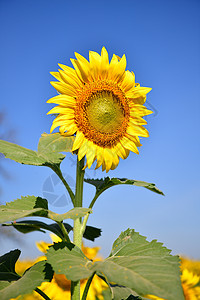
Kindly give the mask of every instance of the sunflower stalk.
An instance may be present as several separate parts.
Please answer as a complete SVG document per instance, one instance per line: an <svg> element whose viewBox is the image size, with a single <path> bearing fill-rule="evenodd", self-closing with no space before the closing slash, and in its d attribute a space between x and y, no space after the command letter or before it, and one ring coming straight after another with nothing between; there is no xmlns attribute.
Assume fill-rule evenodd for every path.
<svg viewBox="0 0 200 300"><path fill-rule="evenodd" d="M54 165L51 166L51 168L57 175L59 177L66 188L70 196L72 202L75 207L75 196L73 192L65 179L64 179L63 175L59 166L54 164Z"/></svg>
<svg viewBox="0 0 200 300"><path fill-rule="evenodd" d="M41 289L37 288L34 290L42 297L46 300L51 300Z"/></svg>
<svg viewBox="0 0 200 300"><path fill-rule="evenodd" d="M77 162L76 181L76 187L75 196L74 207L82 207L83 193L84 173L85 173L84 168L84 158L79 161L77 155ZM83 231L82 228L82 218L78 218L74 220L73 236L73 240L74 244L80 248L81 248L82 244ZM76 281L71 283L71 299L74 300L80 300L80 281Z"/></svg>
<svg viewBox="0 0 200 300"><path fill-rule="evenodd" d="M63 234L64 240L69 243L71 243L68 233L63 223L64 222L57 222L57 223L59 226Z"/></svg>
<svg viewBox="0 0 200 300"><path fill-rule="evenodd" d="M81 300L86 300L87 299L87 295L92 281L95 274L95 271L90 278L88 280L85 287Z"/></svg>

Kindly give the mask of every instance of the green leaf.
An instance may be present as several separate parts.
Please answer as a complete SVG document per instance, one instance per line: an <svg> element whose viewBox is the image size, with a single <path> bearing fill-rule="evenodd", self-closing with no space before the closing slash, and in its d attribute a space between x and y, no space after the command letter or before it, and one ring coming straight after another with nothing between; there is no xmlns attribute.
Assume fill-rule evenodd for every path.
<svg viewBox="0 0 200 300"><path fill-rule="evenodd" d="M68 279L73 281L77 281L81 279L90 277L93 273L87 266L87 265L90 261L83 253L78 247L71 243L62 242L60 243L56 243L48 249L46 256L47 256L47 260L52 266L56 274L65 274Z"/></svg>
<svg viewBox="0 0 200 300"><path fill-rule="evenodd" d="M56 223L47 224L43 222L35 220L22 220L24 221L20 221L11 223L5 223L1 225L4 226L12 226L17 230L20 232L25 234L28 233L35 231L45 232L45 230L51 231L52 232L61 238L63 238L63 234L58 224ZM86 239L93 241L100 236L101 236L101 229L91 226L86 226L85 233L84 231L83 237ZM65 223L63 223L68 233L74 228L70 225L70 224L63 222Z"/></svg>
<svg viewBox="0 0 200 300"><path fill-rule="evenodd" d="M101 236L101 232L102 230L98 228L91 226L87 225L89 226L86 226L85 233L84 231L83 237L86 239L93 241L97 238Z"/></svg>
<svg viewBox="0 0 200 300"><path fill-rule="evenodd" d="M163 192L156 187L155 184L142 181L135 180L131 180L124 178L113 178L105 177L107 178L97 179L84 179L84 181L95 186L96 188L96 194L99 195L103 192L109 188L114 186L117 185L125 184L138 186L143 187L152 191L159 194L164 195Z"/></svg>
<svg viewBox="0 0 200 300"><path fill-rule="evenodd" d="M11 223L5 223L1 225L4 226L12 226L17 230L20 232L25 234L28 233L35 231L39 231L45 233L45 229L46 230L50 231L62 238L63 236L62 232L58 224L56 223L47 224L43 222L35 220L24 220L22 221L15 222ZM64 223L65 227L66 228L68 232L72 229L71 225Z"/></svg>
<svg viewBox="0 0 200 300"><path fill-rule="evenodd" d="M58 133L51 134L43 133L39 141L38 148L38 153L43 154L44 154L47 152L71 152L73 145L73 144L75 137L73 136L67 137L62 135Z"/></svg>
<svg viewBox="0 0 200 300"><path fill-rule="evenodd" d="M76 219L80 217L84 217L87 214L92 212L91 209L88 208L76 207L66 213L62 214L59 214L49 211L48 217L53 220L59 222L63 221L65 219Z"/></svg>
<svg viewBox="0 0 200 300"><path fill-rule="evenodd" d="M19 257L21 252L21 251L17 249L12 251L11 251L8 253L7 253L0 257L0 280L3 281L10 281L17 280L21 277L15 272L15 264Z"/></svg>
<svg viewBox="0 0 200 300"><path fill-rule="evenodd" d="M113 244L113 248L109 257L103 261L99 261L93 262L86 258L80 249L72 244L62 243L56 244L47 251L47 258L49 262L53 267L56 273L61 274L65 274L68 279L75 281L82 279L89 278L94 272L101 277L104 276L108 282L114 285L123 286L130 289L136 293L134 296L139 296L144 297L149 294L166 299L171 300L177 299L184 300L180 277L180 270L179 257L170 255L170 250L162 246L162 244L154 240L151 242L146 241L146 238L140 235L133 230L128 229L127 231L123 232ZM127 298L127 293L124 297Z"/></svg>
<svg viewBox="0 0 200 300"><path fill-rule="evenodd" d="M12 221L17 219L26 217L31 216L38 216L47 217L48 213L48 210L44 207L47 206L48 208L47 200L39 197L31 196L22 197L19 199L17 199L13 201L0 206L0 223L3 223L8 221Z"/></svg>
<svg viewBox="0 0 200 300"><path fill-rule="evenodd" d="M1 140L0 141L0 152L4 154L6 158L12 159L13 160L19 163L28 165L45 166L53 164L60 164L62 160L63 160L65 156L63 155L64 154L47 152L46 154L41 154L37 152L23 147L16 144Z"/></svg>
<svg viewBox="0 0 200 300"><path fill-rule="evenodd" d="M93 268L105 276L109 282L125 286L131 289L140 296L144 296L150 294L166 299L171 300L177 299L182 300L184 299L180 278L180 266L178 257L170 255L170 250L162 246L162 244L154 240L151 242L146 241L146 238L140 235L133 230L129 229L121 234L119 237L114 243L110 256L103 262L95 262Z"/></svg>
<svg viewBox="0 0 200 300"><path fill-rule="evenodd" d="M66 156L58 152L67 152L71 151L74 141L74 137L65 137L57 133L53 134L49 134L43 133L39 141L38 147L38 151L34 151L23 147L16 144L12 143L2 140L0 140L0 152L4 154L6 158L11 159L19 163L28 165L45 166L50 166L55 164L59 165Z"/></svg>
<svg viewBox="0 0 200 300"><path fill-rule="evenodd" d="M4 282L0 285L1 293L1 300L8 300L12 298L15 298L20 295L24 295L32 292L36 287L41 285L42 282L51 280L53 276L53 271L50 265L44 261L40 261L27 270L24 274L20 279L9 284L9 285Z"/></svg>
<svg viewBox="0 0 200 300"><path fill-rule="evenodd" d="M13 201L0 206L0 223L2 223L15 220L26 217L33 216L45 217L53 220L57 222L61 222L65 219L74 219L85 216L87 213L91 213L91 209L79 207L72 209L66 213L62 214L58 214L48 210L48 204L47 200L40 197L30 196L26 196L28 197L22 197L19 199Z"/></svg>
<svg viewBox="0 0 200 300"><path fill-rule="evenodd" d="M109 284L109 286L112 292L113 298L115 300L144 300L147 299L139 296L132 290L131 289L124 286L116 285Z"/></svg>

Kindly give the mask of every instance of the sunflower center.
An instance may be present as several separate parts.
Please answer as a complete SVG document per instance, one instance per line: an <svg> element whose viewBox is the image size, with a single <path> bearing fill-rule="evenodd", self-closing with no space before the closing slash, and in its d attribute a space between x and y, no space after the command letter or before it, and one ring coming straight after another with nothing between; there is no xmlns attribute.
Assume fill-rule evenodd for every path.
<svg viewBox="0 0 200 300"><path fill-rule="evenodd" d="M101 80L102 81L91 82L85 85L78 93L76 101L75 116L75 121L79 130L84 134L87 139L91 141L95 144L101 147L106 147L110 148L116 145L124 135L126 131L128 124L130 115L130 111L129 107L128 102L123 92L118 85L112 82L105 81Z"/></svg>
<svg viewBox="0 0 200 300"><path fill-rule="evenodd" d="M123 108L120 105L115 97L116 96L113 96L111 92L108 92L104 91L95 94L92 96L87 107L86 108L86 112L88 119L89 124L97 131L101 133L112 133L116 131L122 125L124 118Z"/></svg>

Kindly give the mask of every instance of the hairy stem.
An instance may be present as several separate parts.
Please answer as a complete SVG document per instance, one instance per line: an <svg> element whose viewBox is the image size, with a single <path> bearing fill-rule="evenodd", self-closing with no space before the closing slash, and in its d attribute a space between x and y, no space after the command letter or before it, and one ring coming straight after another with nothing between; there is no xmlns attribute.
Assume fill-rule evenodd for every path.
<svg viewBox="0 0 200 300"><path fill-rule="evenodd" d="M80 162L78 159L78 155L77 158L77 163L76 182L76 187L75 198L74 207L82 207L83 193L83 189L84 175L85 171L83 170L84 164L84 157ZM82 218L78 218L74 220L73 236L73 240L74 244L80 248L81 248L82 244L82 235L83 237L82 228ZM72 282L71 285L71 299L74 300L80 300L80 281L76 281L78 282Z"/></svg>

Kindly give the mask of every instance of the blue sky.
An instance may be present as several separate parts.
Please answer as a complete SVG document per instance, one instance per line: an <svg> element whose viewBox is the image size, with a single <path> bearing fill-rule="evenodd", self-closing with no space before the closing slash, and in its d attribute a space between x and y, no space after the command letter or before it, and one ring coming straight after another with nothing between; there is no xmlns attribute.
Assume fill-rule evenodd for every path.
<svg viewBox="0 0 200 300"><path fill-rule="evenodd" d="M102 236L94 243L102 247L101 253L105 256L109 254L113 241L121 232L129 227L147 236L148 240L157 239L172 250L174 254L181 254L200 259L200 221L199 152L200 148L199 133L200 94L199 90L200 70L200 2L196 0L180 0L102 1L54 1L0 0L0 38L1 42L0 53L1 111L6 113L6 126L14 128L17 132L16 139L20 145L35 150L41 133L49 132L53 117L45 115L52 106L45 101L57 94L49 82L53 79L49 72L58 70L58 63L71 65L70 60L76 51L88 58L88 50L100 51L103 45L108 50L110 58L114 52L120 56L125 53L127 58L127 69L135 71L136 79L142 86L153 87L148 96L147 108L153 107L155 113L147 117L150 138L143 138L139 156L131 154L125 161L121 161L117 169L108 173L109 177L125 177L154 183L165 192L165 198L142 188L127 186L118 186L107 191L98 199L88 224L102 228ZM10 160L0 161L8 172L12 173L12 179L8 181L1 177L1 184L3 191L1 198L2 203L27 195L44 196L45 188L49 189L53 179L51 171L46 168L20 165ZM35 240L50 240L49 235L40 233L23 236L20 233L15 241L3 240L2 253L16 247L23 249L22 257L36 256ZM62 166L63 171L70 181L72 188L74 183L74 156L68 154ZM71 209L67 196L65 196L67 205L60 207L50 198L50 209L61 212ZM85 207L94 193L93 187L85 185L84 195ZM107 175L99 170L87 170L87 177L101 177ZM54 186L56 194L64 195L60 184ZM24 244L20 241L26 236ZM85 245L94 245L87 241Z"/></svg>

